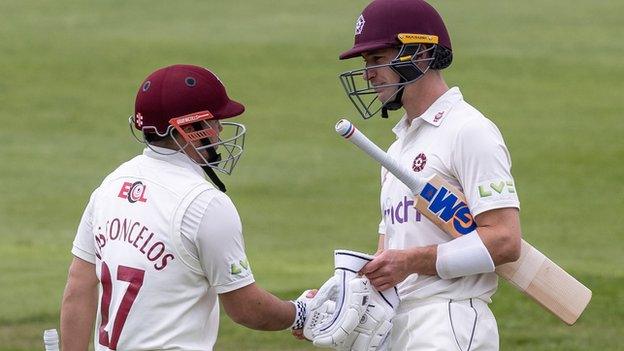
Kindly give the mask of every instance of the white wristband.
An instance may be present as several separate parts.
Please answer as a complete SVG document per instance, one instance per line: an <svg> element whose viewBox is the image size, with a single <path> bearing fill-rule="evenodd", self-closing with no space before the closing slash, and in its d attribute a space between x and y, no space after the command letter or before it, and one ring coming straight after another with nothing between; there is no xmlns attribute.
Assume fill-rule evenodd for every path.
<svg viewBox="0 0 624 351"><path fill-rule="evenodd" d="M436 269L439 276L444 279L449 279L476 274L494 272L495 267L492 259L487 249L483 243L476 230L470 233L437 246L437 250Z"/></svg>

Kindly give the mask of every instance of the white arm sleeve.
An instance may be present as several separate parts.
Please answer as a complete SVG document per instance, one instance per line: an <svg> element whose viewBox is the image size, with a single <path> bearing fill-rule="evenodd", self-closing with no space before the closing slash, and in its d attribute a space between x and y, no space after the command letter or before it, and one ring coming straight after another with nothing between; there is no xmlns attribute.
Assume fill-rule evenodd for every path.
<svg viewBox="0 0 624 351"><path fill-rule="evenodd" d="M512 207L519 208L519 202L511 172L511 159L501 134L496 126L490 121L485 118L480 118L467 124L460 130L456 143L452 160L454 169L458 179L461 184L471 212L475 216L486 211L498 208Z"/></svg>
<svg viewBox="0 0 624 351"><path fill-rule="evenodd" d="M199 225L193 240L196 247L199 260L203 271L211 286L220 294L241 288L254 282L251 268L245 254L242 226L237 210L228 196L220 192L207 191L199 195L191 206L204 208L203 215L198 221ZM184 232L185 222L189 222L188 218L193 212L190 208L185 215L182 228Z"/></svg>
<svg viewBox="0 0 624 351"><path fill-rule="evenodd" d="M73 246L71 251L73 255L86 261L95 264L95 248L93 228L93 203L97 189L92 194L88 203L83 213L75 238L73 242Z"/></svg>

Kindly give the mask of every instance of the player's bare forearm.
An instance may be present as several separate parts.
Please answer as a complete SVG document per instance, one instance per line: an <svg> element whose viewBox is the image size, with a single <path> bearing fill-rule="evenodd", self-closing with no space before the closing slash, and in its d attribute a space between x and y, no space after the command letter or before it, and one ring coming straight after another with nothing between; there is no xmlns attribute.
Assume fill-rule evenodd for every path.
<svg viewBox="0 0 624 351"><path fill-rule="evenodd" d="M274 331L286 329L291 326L294 321L295 315L295 307L291 302L281 300L253 283L242 288L226 293L218 295L226 314L235 322L255 330Z"/></svg>
<svg viewBox="0 0 624 351"><path fill-rule="evenodd" d="M423 247L413 247L402 250L378 250L376 258L364 267L362 273L366 275L374 286L380 290L384 290L401 282L409 275L415 273L425 275L436 275L437 244ZM485 212L477 216L476 220L478 225L477 232L488 251L495 265L499 265L517 260L520 254L520 245L521 237L518 210L514 208L503 208ZM379 248L383 247L383 239L380 235Z"/></svg>
<svg viewBox="0 0 624 351"><path fill-rule="evenodd" d="M517 208L503 208L485 212L476 217L476 221L478 225L477 232L487 249L495 265L499 265L517 260L520 254L520 246L521 238L519 217ZM409 259L409 265L408 272L413 273L432 275L437 274L436 268L437 250L437 245L409 248L405 250Z"/></svg>
<svg viewBox="0 0 624 351"><path fill-rule="evenodd" d="M503 208L484 212L477 217L476 221L478 225L477 232L487 249L495 265L499 265L517 260L520 254L520 244L521 240L519 216L517 208ZM437 245L409 248L405 250L409 259L409 265L408 272L421 274L432 275L436 274Z"/></svg>
<svg viewBox="0 0 624 351"><path fill-rule="evenodd" d="M481 239L488 250L493 261L496 266L506 263L515 261L520 257L521 239L521 233L519 215L519 210L516 208L502 208L484 212L478 215L475 219L478 226L477 231Z"/></svg>
<svg viewBox="0 0 624 351"><path fill-rule="evenodd" d="M75 257L69 269L68 280L63 296L60 319L61 335L61 349L65 351L83 351L87 350L91 336L97 308L97 278L94 265Z"/></svg>
<svg viewBox="0 0 624 351"><path fill-rule="evenodd" d="M435 244L430 246L409 248L405 250L409 258L409 272L424 275L436 275L436 269L437 247Z"/></svg>

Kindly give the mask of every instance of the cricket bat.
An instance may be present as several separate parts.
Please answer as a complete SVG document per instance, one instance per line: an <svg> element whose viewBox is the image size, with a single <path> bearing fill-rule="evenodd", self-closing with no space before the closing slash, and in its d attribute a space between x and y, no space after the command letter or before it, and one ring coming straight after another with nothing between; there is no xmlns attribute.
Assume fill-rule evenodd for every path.
<svg viewBox="0 0 624 351"><path fill-rule="evenodd" d="M354 144L374 159L407 186L415 196L415 208L422 214L451 236L456 237L472 232L477 226L462 193L438 175L427 178L420 177L400 165L363 134L348 120L342 119L334 126L337 133ZM496 273L570 326L575 323L590 301L593 292L528 243L522 239L520 258L516 261L496 267Z"/></svg>

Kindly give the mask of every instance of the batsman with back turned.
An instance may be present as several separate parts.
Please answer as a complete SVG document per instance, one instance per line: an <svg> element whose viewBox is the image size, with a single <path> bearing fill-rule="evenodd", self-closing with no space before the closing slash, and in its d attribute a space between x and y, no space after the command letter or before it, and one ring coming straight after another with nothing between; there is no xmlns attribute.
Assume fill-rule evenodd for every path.
<svg viewBox="0 0 624 351"><path fill-rule="evenodd" d="M61 337L63 351L84 351L88 349L90 336L93 332L93 348L98 351L123 350L212 350L217 338L219 322L219 301L228 316L235 322L252 329L269 331L303 327L306 311L306 298L290 302L279 299L256 284L245 250L240 216L216 172L231 174L244 149L245 126L228 120L243 114L245 107L229 97L221 80L209 69L192 65L174 65L158 69L142 81L137 93L134 112L129 120L131 131L145 147L143 153L124 163L106 177L92 194L79 225L71 251L74 257L70 267L61 310Z"/></svg>
<svg viewBox="0 0 624 351"><path fill-rule="evenodd" d="M393 175L382 168L381 177L381 216L377 256L361 270L377 289L382 291L397 285L400 301L390 336L392 350L499 350L499 339L496 321L488 306L497 288L496 266L517 260L520 254L521 240L518 197L511 172L511 159L503 138L495 124L464 100L458 87L449 87L443 77L442 70L450 66L453 56L450 36L439 13L427 2L415 0L377 0L370 3L356 20L354 46L340 55L340 60L361 57L364 61L364 68L343 73L340 77L348 96L363 118L369 118L378 114L388 118L388 110L404 109L404 115L393 128L396 139L387 152L390 156L419 176L428 177L436 174L463 192L477 225L476 230L455 240L429 220L415 210L412 191Z"/></svg>

